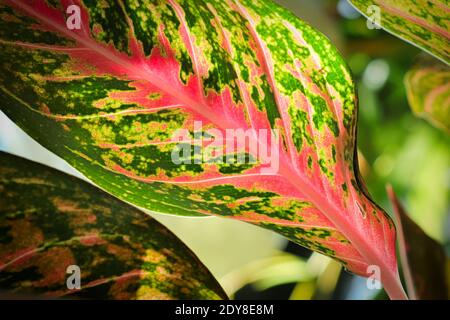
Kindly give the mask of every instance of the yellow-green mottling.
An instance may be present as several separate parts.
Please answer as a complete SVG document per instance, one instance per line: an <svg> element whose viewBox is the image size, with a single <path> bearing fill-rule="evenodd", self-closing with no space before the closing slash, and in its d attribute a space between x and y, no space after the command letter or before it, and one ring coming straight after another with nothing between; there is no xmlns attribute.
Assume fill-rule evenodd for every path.
<svg viewBox="0 0 450 320"><path fill-rule="evenodd" d="M103 189L123 200L156 212L192 216L218 215L243 220L279 232L295 242L356 266L354 270L363 275L365 262L348 237L327 217L333 214L337 220L354 215L346 201L350 195L364 202L369 202L356 181L354 164L356 109L355 87L346 64L327 38L286 10L268 0L217 0L199 1L189 0L147 1L141 0L99 1L81 1L83 11L89 19L87 36L54 29L56 24L38 20L43 13L29 10L29 17L20 9L14 10L1 3L0 8L4 14L0 24L0 97L4 113L41 144L64 159ZM263 161L248 151L232 151L222 156L255 160L242 163L193 162L177 165L170 159L176 143L171 138L179 128L187 129L189 138L199 136L192 124L200 119L210 128L222 130L258 127L280 130L283 172L280 176L257 174ZM198 160L194 152L201 144L185 142L192 152L188 160ZM150 285L139 289L144 294L157 294ZM64 10L51 1L48 10ZM296 186L297 181L309 182L309 188ZM388 246L377 244L377 255ZM338 208L339 212L330 213L329 208ZM370 240L380 239L371 233Z"/></svg>
<svg viewBox="0 0 450 320"><path fill-rule="evenodd" d="M349 0L363 15L373 19L374 10L370 11L376 6L380 11L380 19L379 24L382 28L406 41L415 45L433 55L444 62L450 65L450 2L446 0Z"/></svg>
<svg viewBox="0 0 450 320"><path fill-rule="evenodd" d="M36 163L1 152L0 157L0 257L1 264L0 281L0 290L6 290L10 293L56 297L91 299L227 299L226 295L213 277L190 250L166 228L149 216L81 180ZM68 290L66 283L67 276L66 268L71 265L78 265L81 270L81 290Z"/></svg>

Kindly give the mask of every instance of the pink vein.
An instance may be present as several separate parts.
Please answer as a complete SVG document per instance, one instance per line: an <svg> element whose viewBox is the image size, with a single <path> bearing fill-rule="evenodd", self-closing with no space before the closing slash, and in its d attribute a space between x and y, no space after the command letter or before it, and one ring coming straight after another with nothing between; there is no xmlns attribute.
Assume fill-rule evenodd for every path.
<svg viewBox="0 0 450 320"><path fill-rule="evenodd" d="M44 244L44 245L25 252L20 255L13 258L7 262L2 265L0 265L0 271L1 271L6 268L10 265L26 257L33 255L33 254L44 250L48 248L50 248ZM92 239L96 239L99 235L86 235L88 236L83 236L73 237L69 239L63 241L55 242L53 244L54 246L58 246L64 244L70 243L76 241L80 241Z"/></svg>
<svg viewBox="0 0 450 320"><path fill-rule="evenodd" d="M180 28L184 31L188 41L185 42L189 53L191 57L194 71L197 78L199 93L205 103L205 97L202 88L203 88L202 79L201 73L200 73L198 57L196 49L194 45L194 40L187 27L187 23L185 19L184 14L181 9L179 5L172 0L168 0L169 4L171 5L175 12L180 22Z"/></svg>
<svg viewBox="0 0 450 320"><path fill-rule="evenodd" d="M442 36L447 39L449 39L450 37L450 33L442 27L432 24L428 21L420 17L415 16L407 13L405 11L395 7L391 7L387 5L384 1L378 1L381 6L388 12L394 15L399 16L416 24L426 29L436 33Z"/></svg>
<svg viewBox="0 0 450 320"><path fill-rule="evenodd" d="M184 107L181 105L171 105L160 107L153 108L149 109L129 109L111 113L97 114L85 115L81 116L71 115L60 115L52 114L39 110L33 108L27 103L15 95L3 86L0 86L0 88L23 105L32 111L46 117L61 120L68 120L89 119L106 117L110 117L118 115L123 115L138 114L142 113L147 114L153 113L156 111L164 110L173 108L177 108Z"/></svg>
<svg viewBox="0 0 450 320"><path fill-rule="evenodd" d="M10 45L16 45L32 49L37 49L48 50L66 52L83 51L87 51L91 50L89 48L75 47L63 47L52 45L36 44L17 41L11 42L13 41L8 41L1 39L0 38L0 43L2 43Z"/></svg>
<svg viewBox="0 0 450 320"><path fill-rule="evenodd" d="M114 276L108 278L104 278L92 281L84 285L83 286L80 290L70 290L57 296L65 296L69 295L74 294L83 290L83 289L90 288L105 284L113 281L136 277L139 276L141 279L141 277L146 275L147 274L151 274L150 272L146 272L142 270L135 270L127 272L126 272L120 275Z"/></svg>
<svg viewBox="0 0 450 320"><path fill-rule="evenodd" d="M342 218L340 210L335 203L330 203L328 199L318 192L313 184L300 173L296 170L292 171L291 164L287 162L281 156L280 167L280 171L291 184L301 192L311 198L319 210L331 220L354 245L358 252L366 258L369 263L377 264L387 271L387 276L384 272L384 277L388 280L385 284L387 291L389 287L394 293L397 298L403 298L404 294L399 283L397 274L387 265L385 261L365 240L363 236L367 236L354 231L354 228L350 222ZM40 15L30 6L20 1L14 0L10 0L30 15L36 17L45 23L52 26L61 33L76 40L85 46L94 50L106 58L127 68L130 72L131 76L148 81L180 101L188 108L197 113L199 113L214 123L221 124L222 128L237 128L236 124L223 117L214 113L209 106L198 102L178 91L174 90L172 86L156 76L148 66L136 66L129 62L122 59L117 55L98 45L90 39L86 39L69 31L65 27L55 23L50 19L45 16ZM276 90L274 94L279 106L280 104L280 97ZM254 29L250 28L257 41L259 41L258 37ZM235 0L239 8L243 9L237 0ZM270 78L274 75L269 72ZM272 79L272 86L275 86Z"/></svg>
<svg viewBox="0 0 450 320"><path fill-rule="evenodd" d="M291 152L293 144L292 142L291 135L286 131L289 127L285 118L284 113L281 107L283 103L282 99L275 83L275 79L272 64L264 44L263 43L254 27L255 23L251 16L238 0L233 0L233 1L238 9L239 14L246 20L248 20L247 27L251 34L264 58L261 62L267 74L267 79L272 89L275 98L276 104L280 112L282 122L285 133L286 138L290 147L288 151L289 155L290 155L292 164L296 164L294 152Z"/></svg>

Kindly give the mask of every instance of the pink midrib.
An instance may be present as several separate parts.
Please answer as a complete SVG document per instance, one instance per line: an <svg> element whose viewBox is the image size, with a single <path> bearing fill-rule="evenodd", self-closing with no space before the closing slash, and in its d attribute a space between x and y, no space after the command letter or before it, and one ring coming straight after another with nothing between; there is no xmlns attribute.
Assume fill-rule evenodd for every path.
<svg viewBox="0 0 450 320"><path fill-rule="evenodd" d="M350 223L341 217L341 210L334 203L330 203L326 197L316 190L314 185L298 171L293 169L292 164L286 160L284 155L280 157L280 168L279 172L292 186L311 199L314 204L337 228L352 244L365 260L369 264L377 265L387 272L381 272L385 279L384 284L388 290L387 285L391 286L396 293L397 298L404 298L404 292L400 292L399 288L394 285L399 283L396 267L394 271L390 266L386 264L383 258L383 252L377 253L364 239L364 237L354 230ZM136 77L136 80L145 80L177 99L184 105L206 118L219 127L224 129L241 128L227 118L217 116L208 105L196 101L180 92L175 90L168 84L157 76L145 65L138 67L100 46L93 40L84 38L46 17L40 14L31 7L21 1L11 0L18 7L20 7L30 15L35 17L58 31L82 44L86 47L106 58L130 70L130 75ZM261 144L259 140L256 143ZM268 76L272 76L269 72Z"/></svg>
<svg viewBox="0 0 450 320"><path fill-rule="evenodd" d="M394 6L390 6L383 1L379 0L378 2L380 6L382 6L385 10L393 15L402 17L406 20L418 25L430 31L438 34L446 39L450 39L450 33L445 29L441 27L432 24L428 21L420 17L410 14L399 8ZM447 10L448 12L448 7Z"/></svg>

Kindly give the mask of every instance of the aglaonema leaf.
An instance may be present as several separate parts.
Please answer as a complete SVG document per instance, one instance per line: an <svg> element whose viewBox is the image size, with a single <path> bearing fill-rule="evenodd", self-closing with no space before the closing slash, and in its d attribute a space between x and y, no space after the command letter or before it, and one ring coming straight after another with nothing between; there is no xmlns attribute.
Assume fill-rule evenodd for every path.
<svg viewBox="0 0 450 320"><path fill-rule="evenodd" d="M412 110L417 116L425 119L437 127L450 134L450 67L436 60L425 57L421 57L418 61L406 74L404 80L408 101Z"/></svg>
<svg viewBox="0 0 450 320"><path fill-rule="evenodd" d="M424 0L349 0L361 13L369 18L374 23L396 36L424 50L438 58L444 62L450 65L450 2L447 0L436 0L432 1Z"/></svg>
<svg viewBox="0 0 450 320"><path fill-rule="evenodd" d="M430 237L410 218L391 187L387 187L388 195L394 210L399 237L399 248L402 267L409 297L412 299L425 299L434 300L439 299L444 300L448 299L449 293L447 285L446 266L446 255L444 249L440 244Z"/></svg>
<svg viewBox="0 0 450 320"><path fill-rule="evenodd" d="M336 50L324 36L283 8L265 0L193 1L123 1L108 2L87 1L2 1L0 91L2 110L37 141L63 158L102 188L124 200L157 212L187 215L211 215L229 217L271 229L299 244L337 259L350 271L365 276L370 265L379 267L385 288L393 298L405 298L398 276L395 248L395 229L391 220L365 193L358 177L355 152L355 131L357 108L355 89L349 70ZM183 163L175 163L173 153L181 145L192 152L183 155ZM80 9L78 25L76 11L70 11L69 3ZM215 151L208 156L198 150L211 149ZM177 134L181 128L185 130L181 138ZM237 140L243 137L248 141L240 144ZM239 162L240 156L249 161Z"/></svg>
<svg viewBox="0 0 450 320"><path fill-rule="evenodd" d="M179 239L158 222L146 214L81 180L42 165L0 151L0 291L3 297L13 294L20 294L49 297L112 299L215 299L226 298L225 293L207 269ZM75 276L80 276L78 284ZM22 295L12 295L18 299Z"/></svg>

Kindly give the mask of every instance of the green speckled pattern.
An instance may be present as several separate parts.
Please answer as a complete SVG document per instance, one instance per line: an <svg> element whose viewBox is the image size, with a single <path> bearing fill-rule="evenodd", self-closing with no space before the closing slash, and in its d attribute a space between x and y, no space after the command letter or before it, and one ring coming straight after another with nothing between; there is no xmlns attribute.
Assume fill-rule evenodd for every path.
<svg viewBox="0 0 450 320"><path fill-rule="evenodd" d="M4 153L0 151L0 289L16 294L41 295L48 298L113 299L226 299L226 295L213 277L190 250L168 230L154 219L85 182L42 165ZM65 272L69 265L78 265L81 271L81 289L69 290L65 284L69 275Z"/></svg>
<svg viewBox="0 0 450 320"><path fill-rule="evenodd" d="M368 8L372 6L379 6L381 17L380 26L394 35L413 44L437 57L447 64L450 64L450 0L349 0L362 14L369 17L373 14Z"/></svg>
<svg viewBox="0 0 450 320"><path fill-rule="evenodd" d="M81 8L82 30L68 30L65 25L64 2L58 7L44 1L3 1L1 6L0 75L0 94L2 110L34 139L64 159L98 185L121 199L157 212L196 216L210 215L227 217L255 224L279 232L295 242L339 260L351 271L365 276L369 264L380 265L387 284L398 284L395 250L395 230L389 217L363 191L355 162L355 130L357 115L357 96L349 70L341 57L327 38L283 8L267 0L149 1L132 0L112 1L75 1ZM279 152L279 170L267 174L267 159L246 146L231 153L223 143L223 157L254 159L252 163L212 163L201 161L192 153L189 163L175 165L170 155L177 143L172 137L179 128L186 129L192 151L205 146L204 134L195 128L199 120L205 129L214 129L225 136L226 130L275 130L279 132L280 145L250 135L249 141Z"/></svg>
<svg viewBox="0 0 450 320"><path fill-rule="evenodd" d="M450 134L450 67L433 59L423 57L411 68L405 76L404 81L408 99L411 108L416 115L425 119L437 127Z"/></svg>

